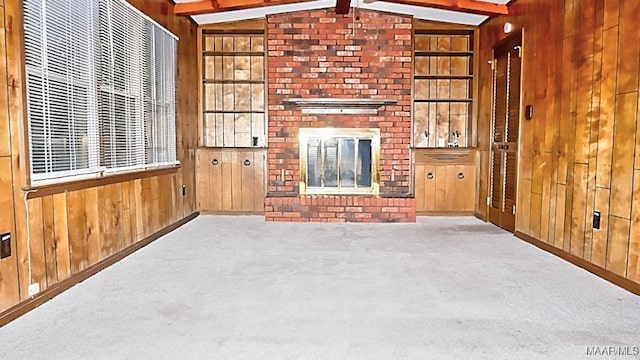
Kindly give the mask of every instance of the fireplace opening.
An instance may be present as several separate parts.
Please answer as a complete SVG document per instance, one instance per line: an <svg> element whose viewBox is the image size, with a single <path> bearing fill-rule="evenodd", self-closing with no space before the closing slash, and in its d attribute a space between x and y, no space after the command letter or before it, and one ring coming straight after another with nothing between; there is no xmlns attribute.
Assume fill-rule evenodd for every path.
<svg viewBox="0 0 640 360"><path fill-rule="evenodd" d="M378 163L380 148L380 130L373 128L301 128L299 132L300 148L300 194L370 194L375 195L379 193L378 172Z"/></svg>

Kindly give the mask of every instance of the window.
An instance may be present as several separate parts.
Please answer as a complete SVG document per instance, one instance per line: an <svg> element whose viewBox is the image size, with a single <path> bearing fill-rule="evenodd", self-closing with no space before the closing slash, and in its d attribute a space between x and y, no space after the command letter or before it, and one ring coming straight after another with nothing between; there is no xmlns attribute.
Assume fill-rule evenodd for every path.
<svg viewBox="0 0 640 360"><path fill-rule="evenodd" d="M176 156L175 101L176 38L123 0L24 0L25 54L27 89L28 132L32 182L37 183L76 179L85 176L97 176L103 173L127 171L174 165L178 163Z"/></svg>
<svg viewBox="0 0 640 360"><path fill-rule="evenodd" d="M264 30L240 30L229 33L222 30L207 29L202 32L203 92L203 145L211 147L248 147L265 145L265 61Z"/></svg>
<svg viewBox="0 0 640 360"><path fill-rule="evenodd" d="M468 133L472 102L471 97L473 73L473 31L461 30L448 30L444 31L430 30L416 30L415 37L414 78L414 147L462 147L469 146Z"/></svg>
<svg viewBox="0 0 640 360"><path fill-rule="evenodd" d="M300 192L308 194L377 194L379 190L377 167L377 161L380 149L380 133L379 129L302 128L300 132L300 169L301 175Z"/></svg>

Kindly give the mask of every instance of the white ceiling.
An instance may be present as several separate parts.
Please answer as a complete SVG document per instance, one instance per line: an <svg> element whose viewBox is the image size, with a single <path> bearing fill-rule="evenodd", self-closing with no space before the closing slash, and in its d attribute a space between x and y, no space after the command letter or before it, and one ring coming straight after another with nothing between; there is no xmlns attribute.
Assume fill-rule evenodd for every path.
<svg viewBox="0 0 640 360"><path fill-rule="evenodd" d="M420 19L470 25L478 25L485 20L487 16L410 5L398 4L389 2L372 0L352 0L352 6L364 9L376 10L411 15ZM305 10L311 10L332 7L336 6L336 0L316 0L306 2L280 5L276 5L240 10L236 10L191 16L199 24L206 24L231 21L264 17L269 14ZM510 0L482 0L489 3L506 4ZM177 3L193 2L199 0L173 0Z"/></svg>

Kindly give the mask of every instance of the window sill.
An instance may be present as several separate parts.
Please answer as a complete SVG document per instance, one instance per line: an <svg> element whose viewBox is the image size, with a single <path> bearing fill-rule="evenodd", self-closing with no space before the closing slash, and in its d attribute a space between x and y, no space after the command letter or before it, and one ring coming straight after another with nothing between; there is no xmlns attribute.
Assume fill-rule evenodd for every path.
<svg viewBox="0 0 640 360"><path fill-rule="evenodd" d="M145 178L158 176L175 173L182 165L177 165L173 166L149 170L144 170L105 175L100 177L56 183L55 184L37 185L22 188L23 192L28 192L27 199L43 197L65 192L74 191L95 187Z"/></svg>

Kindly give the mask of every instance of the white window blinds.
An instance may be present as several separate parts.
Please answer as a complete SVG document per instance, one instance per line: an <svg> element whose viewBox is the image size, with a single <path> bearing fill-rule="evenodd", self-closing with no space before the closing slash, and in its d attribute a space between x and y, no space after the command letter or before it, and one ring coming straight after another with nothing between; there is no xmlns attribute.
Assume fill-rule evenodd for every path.
<svg viewBox="0 0 640 360"><path fill-rule="evenodd" d="M175 99L176 38L122 0L24 0L25 28L25 46L31 177L34 182L71 178L83 175L135 170L176 164Z"/></svg>

